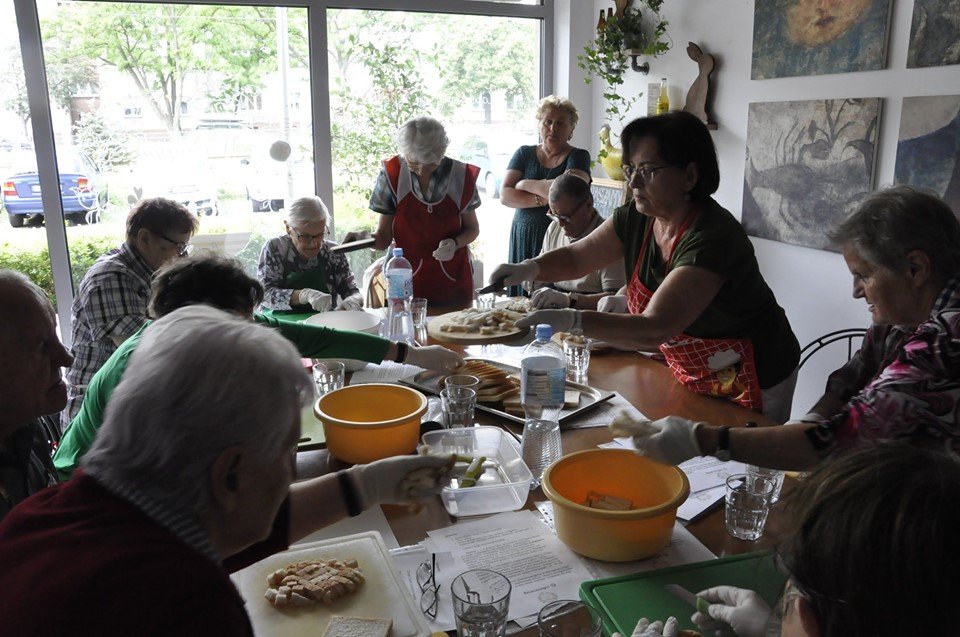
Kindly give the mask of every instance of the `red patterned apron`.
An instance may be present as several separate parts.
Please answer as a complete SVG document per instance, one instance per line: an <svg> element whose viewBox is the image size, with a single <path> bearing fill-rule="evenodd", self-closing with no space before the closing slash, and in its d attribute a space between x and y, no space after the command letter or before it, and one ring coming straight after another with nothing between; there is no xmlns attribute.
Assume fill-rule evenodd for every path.
<svg viewBox="0 0 960 637"><path fill-rule="evenodd" d="M397 200L397 208L393 224L393 235L397 246L402 248L414 270L413 283L415 296L428 299L432 305L452 305L472 302L473 296L473 279L468 248L460 247L450 261L440 262L431 255L442 240L455 237L461 231L461 214L474 195L479 170L477 166L454 161L447 188L437 202L427 202L416 196L412 188L411 173L402 157L396 156L384 162L389 185Z"/></svg>
<svg viewBox="0 0 960 637"><path fill-rule="evenodd" d="M754 411L762 412L762 396L756 369L752 342L747 339L705 339L681 334L660 345L660 349L676 379L693 392L728 399ZM638 259L628 287L628 308L632 314L641 314L649 304L654 292L647 288L639 278L640 265L650 244L653 222L647 226ZM665 274L670 272L672 258L681 238L699 213L694 213L685 221L673 243L666 265Z"/></svg>

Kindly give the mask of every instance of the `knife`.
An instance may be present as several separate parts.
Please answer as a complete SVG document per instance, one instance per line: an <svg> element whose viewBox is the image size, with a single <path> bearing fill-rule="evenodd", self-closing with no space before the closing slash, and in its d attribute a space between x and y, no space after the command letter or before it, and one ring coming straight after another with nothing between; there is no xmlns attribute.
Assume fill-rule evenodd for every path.
<svg viewBox="0 0 960 637"><path fill-rule="evenodd" d="M496 280L492 283L476 290L476 294L480 295L492 293L498 293L503 294L504 286L504 281L506 277L503 277Z"/></svg>
<svg viewBox="0 0 960 637"><path fill-rule="evenodd" d="M682 586L674 584L668 584L663 587L665 591L689 605L706 616L709 603L703 599L698 597Z"/></svg>

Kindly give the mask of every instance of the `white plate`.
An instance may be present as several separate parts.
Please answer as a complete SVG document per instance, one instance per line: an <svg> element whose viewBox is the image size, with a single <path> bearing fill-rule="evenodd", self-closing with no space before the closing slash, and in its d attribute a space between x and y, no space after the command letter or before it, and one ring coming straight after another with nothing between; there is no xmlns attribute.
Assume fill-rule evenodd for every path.
<svg viewBox="0 0 960 637"><path fill-rule="evenodd" d="M380 317L364 311L339 311L335 310L316 314L304 320L304 323L338 329L359 331L374 334L379 334Z"/></svg>

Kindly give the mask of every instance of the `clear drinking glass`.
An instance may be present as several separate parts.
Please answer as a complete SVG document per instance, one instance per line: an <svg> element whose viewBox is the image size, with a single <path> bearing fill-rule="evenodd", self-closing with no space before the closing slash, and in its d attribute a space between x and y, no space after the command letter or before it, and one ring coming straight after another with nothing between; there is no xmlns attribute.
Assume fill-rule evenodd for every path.
<svg viewBox="0 0 960 637"><path fill-rule="evenodd" d="M336 361L329 361L327 362L319 362L313 365L313 377L317 390L318 396L322 396L330 392L343 387L344 383L345 368L344 363Z"/></svg>
<svg viewBox="0 0 960 637"><path fill-rule="evenodd" d="M440 393L443 419L443 423L446 428L472 427L476 400L476 390L462 386L447 386Z"/></svg>
<svg viewBox="0 0 960 637"><path fill-rule="evenodd" d="M495 303L496 295L491 293L489 294L476 295L476 307L480 309L493 309Z"/></svg>
<svg viewBox="0 0 960 637"><path fill-rule="evenodd" d="M746 474L733 474L726 479L726 528L733 537L751 541L759 539L762 535L770 508L774 485L772 479Z"/></svg>
<svg viewBox="0 0 960 637"><path fill-rule="evenodd" d="M537 621L540 637L599 637L602 630L602 618L592 607L577 600L558 600L545 605L539 612Z"/></svg>
<svg viewBox="0 0 960 637"><path fill-rule="evenodd" d="M573 335L566 337L563 341L563 349L567 363L567 376L572 380L576 382L582 382L587 378L590 359L591 341L582 335Z"/></svg>
<svg viewBox="0 0 960 637"><path fill-rule="evenodd" d="M774 487L771 499L771 504L775 504L779 499L784 480L785 472L779 470L769 469L753 465L748 465L746 469L747 473L751 476L757 476L767 478L773 481Z"/></svg>
<svg viewBox="0 0 960 637"><path fill-rule="evenodd" d="M482 569L466 571L454 579L451 588L458 637L504 637L512 585L506 577L494 571Z"/></svg>
<svg viewBox="0 0 960 637"><path fill-rule="evenodd" d="M410 310L413 324L416 329L426 324L426 320L428 305L428 299L416 297L410 300Z"/></svg>

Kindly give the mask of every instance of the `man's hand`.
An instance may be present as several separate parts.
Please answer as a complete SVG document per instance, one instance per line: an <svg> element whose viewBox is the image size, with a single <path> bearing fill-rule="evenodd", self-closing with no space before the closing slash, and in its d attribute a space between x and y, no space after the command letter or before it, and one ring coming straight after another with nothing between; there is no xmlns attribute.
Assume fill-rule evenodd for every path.
<svg viewBox="0 0 960 637"><path fill-rule="evenodd" d="M535 261L528 259L516 264L501 264L496 267L487 282L492 283L502 280L502 285L508 286L511 285L518 285L525 281L533 281L539 272L539 266Z"/></svg>
<svg viewBox="0 0 960 637"><path fill-rule="evenodd" d="M299 291L299 297L300 303L310 305L316 312L324 312L330 309L332 304L332 295L314 289L306 288Z"/></svg>
<svg viewBox="0 0 960 637"><path fill-rule="evenodd" d="M433 257L439 261L444 262L448 261L453 258L457 249L457 245L455 239L443 239L438 245L436 249L432 254Z"/></svg>
<svg viewBox="0 0 960 637"><path fill-rule="evenodd" d="M717 586L700 592L696 595L711 603L708 609L709 618L698 611L690 618L697 626L707 630L715 628L716 620L729 625L739 637L763 637L766 633L766 629L771 611L766 602L755 591L729 586Z"/></svg>
<svg viewBox="0 0 960 637"><path fill-rule="evenodd" d="M613 295L611 296L603 297L598 301L597 310L600 312L615 313L629 313L627 297L622 295Z"/></svg>
<svg viewBox="0 0 960 637"><path fill-rule="evenodd" d="M449 477L455 462L455 454L439 455L399 456L376 461L365 465L358 465L346 470L363 509L380 504L403 504L414 503L439 494L443 486L448 483Z"/></svg>
<svg viewBox="0 0 960 637"><path fill-rule="evenodd" d="M539 288L533 292L530 298L532 306L537 309L556 308L568 308L570 304L570 298L566 293L550 288Z"/></svg>
<svg viewBox="0 0 960 637"><path fill-rule="evenodd" d="M577 315L579 311L572 309L561 309L559 310L541 310L535 311L518 320L515 325L517 328L522 330L543 323L552 325L554 333L561 332L571 332L576 322Z"/></svg>

